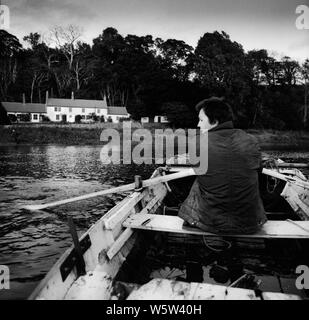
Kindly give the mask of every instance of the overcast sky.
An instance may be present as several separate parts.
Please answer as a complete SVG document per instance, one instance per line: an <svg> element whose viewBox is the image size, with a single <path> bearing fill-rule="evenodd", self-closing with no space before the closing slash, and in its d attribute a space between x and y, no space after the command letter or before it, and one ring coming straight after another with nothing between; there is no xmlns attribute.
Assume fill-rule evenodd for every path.
<svg viewBox="0 0 309 320"><path fill-rule="evenodd" d="M89 43L107 27L115 27L122 36L129 34L144 35L148 34L165 39L171 38L182 40L195 47L199 39L205 32L224 31L230 35L231 39L242 44L246 51L254 49L267 49L279 58L286 55L301 61L309 57L309 30L298 30L294 24L297 17L295 10L298 5L303 4L309 5L309 0L1 0L2 4L7 4L10 9L10 27L9 32L15 35L21 40L23 36L32 32L45 33L51 26L58 25L76 24L84 28L83 40Z"/></svg>

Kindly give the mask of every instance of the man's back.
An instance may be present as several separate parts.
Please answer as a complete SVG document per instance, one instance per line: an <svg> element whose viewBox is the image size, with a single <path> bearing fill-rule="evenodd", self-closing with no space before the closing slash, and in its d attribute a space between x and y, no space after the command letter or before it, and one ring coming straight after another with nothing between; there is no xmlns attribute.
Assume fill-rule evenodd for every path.
<svg viewBox="0 0 309 320"><path fill-rule="evenodd" d="M203 134L208 132L208 171L203 175L199 175L192 187L189 195L180 208L178 215L191 225L209 232L222 233L255 233L266 220L266 217L261 199L259 194L258 177L257 171L260 166L261 157L258 144L255 138L238 129L233 129L233 113L229 104L222 98L214 97L200 101L195 108L199 113L199 121L198 126Z"/></svg>
<svg viewBox="0 0 309 320"><path fill-rule="evenodd" d="M208 169L205 175L198 176L197 180L201 198L199 214L199 219L202 224L209 226L220 232L232 232L251 233L256 231L262 223L266 222L266 218L262 202L259 194L258 179L258 173L257 171L260 166L261 157L259 148L256 139L252 136L239 129L234 129L231 121L220 124L208 132Z"/></svg>

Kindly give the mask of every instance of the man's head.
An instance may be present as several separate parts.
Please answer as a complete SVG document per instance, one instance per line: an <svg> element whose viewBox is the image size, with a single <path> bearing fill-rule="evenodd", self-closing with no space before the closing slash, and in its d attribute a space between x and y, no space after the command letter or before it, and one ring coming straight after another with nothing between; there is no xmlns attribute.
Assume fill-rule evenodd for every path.
<svg viewBox="0 0 309 320"><path fill-rule="evenodd" d="M223 98L211 97L212 98L202 100L196 105L196 109L199 114L199 120L198 127L204 132L209 130L224 122L233 120L233 116L231 108L224 100Z"/></svg>

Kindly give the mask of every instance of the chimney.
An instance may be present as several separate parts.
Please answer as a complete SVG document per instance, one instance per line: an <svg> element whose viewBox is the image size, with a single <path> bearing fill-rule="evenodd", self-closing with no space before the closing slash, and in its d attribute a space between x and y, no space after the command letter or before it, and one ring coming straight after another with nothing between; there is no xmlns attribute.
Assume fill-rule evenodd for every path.
<svg viewBox="0 0 309 320"><path fill-rule="evenodd" d="M45 105L47 105L49 97L49 93L47 89L46 94L46 98Z"/></svg>
<svg viewBox="0 0 309 320"><path fill-rule="evenodd" d="M71 98L73 101L74 99L74 91L72 91Z"/></svg>
<svg viewBox="0 0 309 320"><path fill-rule="evenodd" d="M26 103L25 93L22 94L23 101L23 105L27 104Z"/></svg>

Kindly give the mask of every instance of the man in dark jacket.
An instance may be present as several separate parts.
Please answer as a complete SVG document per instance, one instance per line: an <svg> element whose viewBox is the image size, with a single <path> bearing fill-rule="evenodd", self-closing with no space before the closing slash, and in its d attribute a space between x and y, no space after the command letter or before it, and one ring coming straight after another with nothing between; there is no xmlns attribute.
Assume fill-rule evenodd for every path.
<svg viewBox="0 0 309 320"><path fill-rule="evenodd" d="M199 122L198 126L201 130L201 134L208 132L208 169L206 173L198 176L192 187L189 195L180 208L179 216L185 220L186 224L214 233L239 233L246 234L255 233L267 220L259 192L258 179L258 170L261 165L261 155L257 140L252 136L239 129L233 127L231 107L223 99L214 97L202 101L195 106L199 114Z"/></svg>

